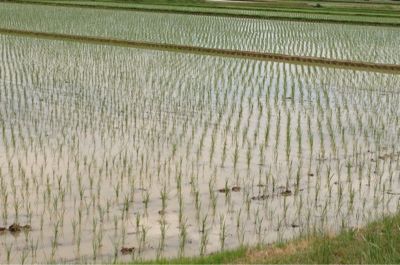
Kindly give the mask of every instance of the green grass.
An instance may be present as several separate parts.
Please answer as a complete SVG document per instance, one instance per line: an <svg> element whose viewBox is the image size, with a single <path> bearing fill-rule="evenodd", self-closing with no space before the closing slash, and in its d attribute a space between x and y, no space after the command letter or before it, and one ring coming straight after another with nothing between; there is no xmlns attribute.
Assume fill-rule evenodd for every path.
<svg viewBox="0 0 400 265"><path fill-rule="evenodd" d="M314 263L321 263L325 264L330 263L340 263L353 264L357 263L380 264L387 264L400 263L400 215L384 219L378 222L375 222L360 230L347 230L334 237L330 237L326 235L316 237L311 240L310 246L301 251L296 252L286 256L265 257L261 262L272 263L305 263L309 264Z"/></svg>
<svg viewBox="0 0 400 265"><path fill-rule="evenodd" d="M203 257L152 261L141 263L145 264L215 264L238 263L248 263L293 264L293 263L312 264L342 263L349 264L361 263L376 264L400 264L400 213L392 217L387 217L379 221L374 222L361 229L347 229L335 236L331 236L326 234L313 236L292 241L286 243L253 248L242 248L235 250L222 252Z"/></svg>
<svg viewBox="0 0 400 265"><path fill-rule="evenodd" d="M148 261L136 263L134 264L222 264L231 263L234 261L239 260L246 256L248 249L244 248L239 248L241 249L232 250L221 252L215 253L207 256L190 258L190 257L179 258L175 259L163 259L155 261Z"/></svg>

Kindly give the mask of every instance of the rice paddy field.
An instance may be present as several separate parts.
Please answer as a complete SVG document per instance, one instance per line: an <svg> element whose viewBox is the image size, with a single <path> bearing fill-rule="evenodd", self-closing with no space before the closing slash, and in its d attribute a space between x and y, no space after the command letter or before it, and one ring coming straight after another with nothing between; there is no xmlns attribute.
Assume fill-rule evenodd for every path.
<svg viewBox="0 0 400 265"><path fill-rule="evenodd" d="M400 21L400 15L395 12L400 10L400 5L395 5L384 13L378 6L369 10L352 10L351 6L343 10L320 10L317 8L312 9L315 4L308 4L308 8L299 9L297 8L268 7L264 8L243 5L239 6L219 6L214 4L227 2L231 4L235 1L208 1L211 7L207 7L206 2L199 2L188 1L189 5L172 5L167 2L155 3L157 1L151 1L151 3L143 3L127 1L122 2L102 1L77 1L43 0L25 0L25 3L38 3L56 5L74 5L119 8L124 8L128 9L133 8L158 11L171 11L204 12L214 14L231 14L252 15L266 18L269 17L293 18L316 19L324 21L327 20L342 20L350 22L364 22L387 23L394 23L398 24ZM335 5L339 3L336 1ZM197 5L201 3L203 5Z"/></svg>
<svg viewBox="0 0 400 265"><path fill-rule="evenodd" d="M398 50L400 39L400 27L377 27L353 25L332 24L308 22L279 21L209 16L205 16L124 11L73 8L33 5L25 5L10 3L1 3L0 14L0 27L5 28L89 36L95 36L119 39L132 40L195 46L211 48L241 50L287 54L291 55L321 57L325 58L394 64L400 62L400 54Z"/></svg>
<svg viewBox="0 0 400 265"><path fill-rule="evenodd" d="M0 34L0 263L49 263L118 262L205 255L214 252L244 246L280 242L318 231L336 232L345 227L358 228L374 220L398 211L400 195L400 74L267 61L219 57L55 40L45 40ZM142 40L160 42L286 53L395 64L400 62L398 28L351 26L176 15L90 10L34 6L19 12L22 6L0 3L0 27ZM187 26L172 30L184 20Z"/></svg>

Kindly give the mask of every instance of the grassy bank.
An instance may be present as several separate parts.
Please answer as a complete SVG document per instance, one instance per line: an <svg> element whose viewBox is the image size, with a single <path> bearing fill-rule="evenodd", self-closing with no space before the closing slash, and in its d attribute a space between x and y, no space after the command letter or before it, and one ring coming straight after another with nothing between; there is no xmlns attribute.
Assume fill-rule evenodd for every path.
<svg viewBox="0 0 400 265"><path fill-rule="evenodd" d="M353 264L358 263L389 264L400 263L400 214L390 217L372 223L361 229L352 229L346 230L335 236L325 234L297 240L286 243L260 247L249 249L243 248L236 250L217 253L208 256L196 258L186 258L170 260L162 260L149 262L147 263L172 264L213 264L236 263L276 263L281 264L304 263L308 264L315 263L325 264L328 263L340 263Z"/></svg>

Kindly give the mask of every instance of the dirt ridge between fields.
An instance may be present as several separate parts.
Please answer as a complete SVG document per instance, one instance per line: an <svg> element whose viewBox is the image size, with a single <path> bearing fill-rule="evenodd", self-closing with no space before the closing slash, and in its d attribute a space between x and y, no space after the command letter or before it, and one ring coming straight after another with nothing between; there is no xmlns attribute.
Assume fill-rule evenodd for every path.
<svg viewBox="0 0 400 265"><path fill-rule="evenodd" d="M182 52L205 55L218 56L271 61L292 63L293 64L305 64L328 67L335 68L349 68L355 70L396 73L400 74L400 64L388 64L356 61L333 59L317 57L300 56L252 51L247 51L224 49L210 48L194 46L171 44L157 43L141 41L128 40L89 36L42 32L23 30L0 28L0 34L21 36L35 38L68 41L73 41L106 45L129 47L174 52Z"/></svg>

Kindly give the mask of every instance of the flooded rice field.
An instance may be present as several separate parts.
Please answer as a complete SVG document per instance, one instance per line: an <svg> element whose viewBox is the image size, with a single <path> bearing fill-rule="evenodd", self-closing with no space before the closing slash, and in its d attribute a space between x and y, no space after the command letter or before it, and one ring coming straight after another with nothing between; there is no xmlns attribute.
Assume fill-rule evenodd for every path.
<svg viewBox="0 0 400 265"><path fill-rule="evenodd" d="M301 56L321 57L331 59L350 60L388 64L397 64L400 60L400 54L398 50L400 39L400 27L368 26L272 20L179 14L165 14L154 12L143 12L106 10L7 3L0 3L0 28L14 29L84 36L91 36L118 39L141 41L221 49L226 49L272 53ZM283 16L290 16L295 13L286 12ZM399 17L392 22L399 21ZM386 19L379 17L381 21Z"/></svg>
<svg viewBox="0 0 400 265"><path fill-rule="evenodd" d="M0 263L89 262L105 262L155 259L162 257L194 256L242 246L278 242L316 231L336 231L343 227L359 227L367 222L397 210L400 196L400 149L398 145L400 134L400 75L241 59L196 55L6 36L0 36Z"/></svg>

